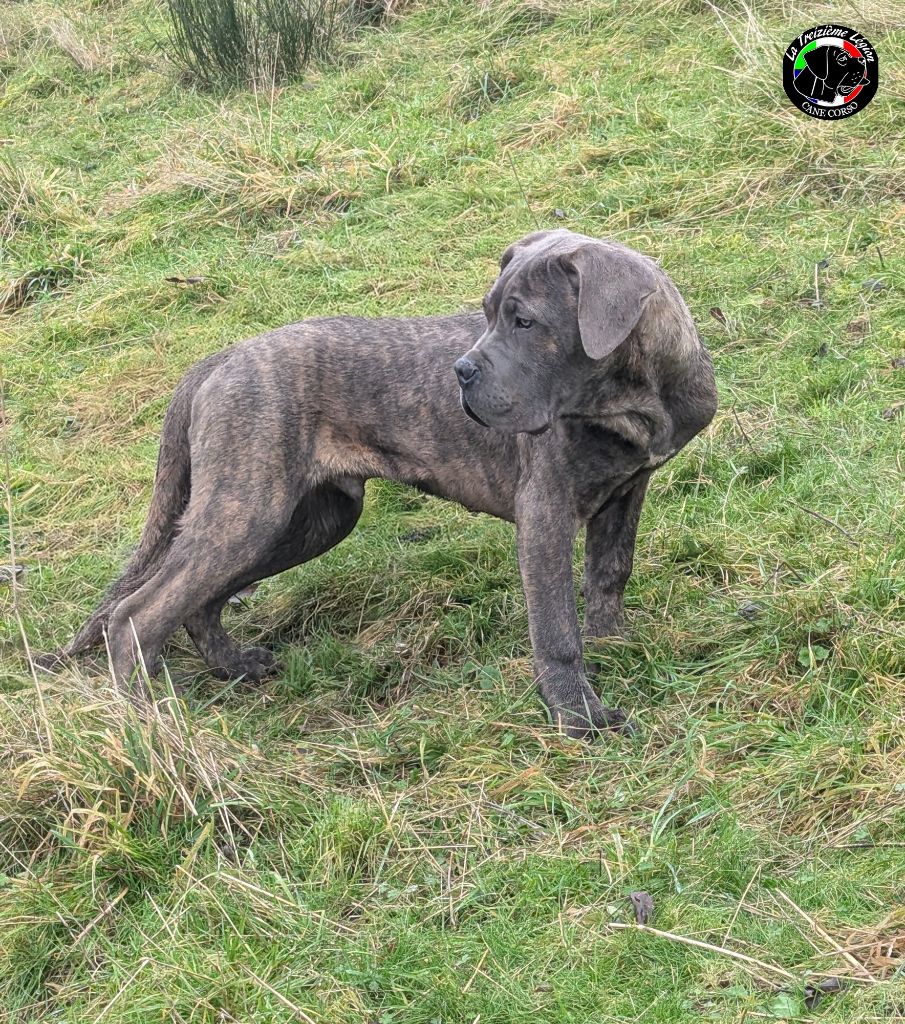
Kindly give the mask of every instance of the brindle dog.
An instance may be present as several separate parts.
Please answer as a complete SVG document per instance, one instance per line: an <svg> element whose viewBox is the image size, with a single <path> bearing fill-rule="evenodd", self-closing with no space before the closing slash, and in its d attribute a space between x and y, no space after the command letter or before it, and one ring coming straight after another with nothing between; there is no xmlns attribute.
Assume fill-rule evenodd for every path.
<svg viewBox="0 0 905 1024"><path fill-rule="evenodd" d="M407 319L328 318L307 320L260 335L201 361L180 382L164 420L153 498L140 542L126 570L62 655L71 655L107 641L114 675L123 687L135 686L139 659L154 673L165 641L183 624L210 668L220 677L260 678L272 668L273 656L262 648L238 649L221 626L220 613L230 594L317 556L346 538L361 514L366 479L375 477L401 481L514 523L539 690L556 725L570 737L583 737L624 723L623 714L605 708L586 680L572 572L573 545L580 527L586 526L585 633L595 638L618 634L623 624L623 591L631 571L639 513L651 474L709 423L717 407L712 365L679 292L656 262L618 244L557 229L533 233L507 248L482 313Z"/></svg>

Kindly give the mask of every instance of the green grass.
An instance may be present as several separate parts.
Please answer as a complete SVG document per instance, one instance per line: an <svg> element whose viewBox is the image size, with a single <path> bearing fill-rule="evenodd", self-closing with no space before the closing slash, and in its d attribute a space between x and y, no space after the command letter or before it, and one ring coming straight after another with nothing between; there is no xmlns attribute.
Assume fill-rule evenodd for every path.
<svg viewBox="0 0 905 1024"><path fill-rule="evenodd" d="M905 389L905 204L905 15L888 5L710 4L671 0L650 8L562 0L411 3L349 44L342 62L272 94L193 92L155 48L162 21L151 0L71 0L0 8L0 275L28 301L0 316L6 451L3 559L26 567L15 588L0 583L0 1021L472 1024L793 1019L880 1021L905 1016L905 721L905 558L901 472ZM684 293L714 356L723 405L711 428L653 479L627 599L631 636L588 652L604 702L634 709L642 737L572 745L550 733L535 695L511 527L389 484L371 484L362 526L328 556L266 584L228 623L241 638L274 643L284 670L262 686L216 684L179 637L167 664L187 694L140 721L114 698L100 663L34 684L26 654L63 643L88 613L136 539L150 493L159 423L175 381L198 358L238 339L303 316L335 313L411 315L475 307L494 274L503 247L540 223L616 238L658 257ZM881 89L867 111L834 125L800 116L781 92L781 50L806 26L838 21L863 30L881 55ZM629 892L651 892L661 936L609 927L633 920ZM809 1009L803 987L824 973L853 980Z"/></svg>

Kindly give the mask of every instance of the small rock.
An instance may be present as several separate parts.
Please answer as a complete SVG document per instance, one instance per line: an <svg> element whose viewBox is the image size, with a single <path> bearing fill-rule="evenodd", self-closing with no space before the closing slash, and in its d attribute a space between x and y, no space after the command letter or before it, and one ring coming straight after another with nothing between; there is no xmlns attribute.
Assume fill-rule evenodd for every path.
<svg viewBox="0 0 905 1024"><path fill-rule="evenodd" d="M763 606L756 602L746 602L738 608L738 615L743 618L749 621L753 621L760 617L763 611Z"/></svg>
<svg viewBox="0 0 905 1024"><path fill-rule="evenodd" d="M902 413L905 408L905 402L897 402L882 411L880 416L885 420L892 420L898 417Z"/></svg>
<svg viewBox="0 0 905 1024"><path fill-rule="evenodd" d="M838 993L843 990L843 980L837 977L828 977L817 982L806 984L804 992L805 1000L805 1005L807 1009L814 1009L825 995Z"/></svg>
<svg viewBox="0 0 905 1024"><path fill-rule="evenodd" d="M565 219L566 215L565 211L559 207L554 210L554 216L558 219Z"/></svg>
<svg viewBox="0 0 905 1024"><path fill-rule="evenodd" d="M866 291L877 292L887 289L887 284L882 280L875 278L869 278L862 282L861 288Z"/></svg>
<svg viewBox="0 0 905 1024"><path fill-rule="evenodd" d="M645 891L635 891L629 894L629 898L634 910L636 922L642 925L648 924L652 919L654 912L654 903L653 899L649 893Z"/></svg>
<svg viewBox="0 0 905 1024"><path fill-rule="evenodd" d="M234 865L239 863L239 857L238 852L233 844L229 841L225 841L218 844L219 851L226 861Z"/></svg>
<svg viewBox="0 0 905 1024"><path fill-rule="evenodd" d="M899 357L892 360L891 363L892 368L897 369L905 369L905 357Z"/></svg>
<svg viewBox="0 0 905 1024"><path fill-rule="evenodd" d="M822 258L816 265L819 270L823 270L828 269L830 263L829 258Z"/></svg>
<svg viewBox="0 0 905 1024"><path fill-rule="evenodd" d="M23 564L0 564L0 585L8 585L12 583L13 579L19 580L26 572L26 568Z"/></svg>
<svg viewBox="0 0 905 1024"><path fill-rule="evenodd" d="M829 353L828 344L824 341L815 352L815 357L820 358L824 357Z"/></svg>

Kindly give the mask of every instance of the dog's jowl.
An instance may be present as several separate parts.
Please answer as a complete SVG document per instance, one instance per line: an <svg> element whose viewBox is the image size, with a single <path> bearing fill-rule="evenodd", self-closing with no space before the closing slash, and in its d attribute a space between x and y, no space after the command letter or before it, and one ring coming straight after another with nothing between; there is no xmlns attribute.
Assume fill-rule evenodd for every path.
<svg viewBox="0 0 905 1024"><path fill-rule="evenodd" d="M183 624L210 668L220 676L260 678L271 668L272 656L263 648L239 649L221 627L221 609L230 596L250 584L313 558L340 542L354 527L362 508L365 480L380 477L404 482L516 523L519 566L526 596L537 681L555 724L572 737L621 724L623 715L605 708L586 680L572 572L573 545L579 530L586 527L585 634L606 637L622 629L624 587L631 571L637 524L649 476L709 423L717 407L711 362L678 291L656 262L618 244L558 230L531 234L507 248L482 313L406 319L325 318L303 321L250 339L197 364L179 384L165 418L151 506L139 545L123 574L62 655L69 656L107 640L116 680L135 688L140 662L153 674L168 636Z"/></svg>

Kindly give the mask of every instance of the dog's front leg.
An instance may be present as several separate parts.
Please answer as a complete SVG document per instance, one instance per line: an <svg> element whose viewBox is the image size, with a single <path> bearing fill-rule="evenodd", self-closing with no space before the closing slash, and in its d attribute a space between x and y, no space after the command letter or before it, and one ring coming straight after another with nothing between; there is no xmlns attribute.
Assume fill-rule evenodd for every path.
<svg viewBox="0 0 905 1024"><path fill-rule="evenodd" d="M563 504L562 491L544 487L539 479L534 478L517 494L516 517L519 565L528 607L529 629L534 657L535 673L540 693L556 726L571 738L586 738L603 729L623 726L625 719L621 712L606 709L588 683L584 671L581 633L578 619L572 572L572 553L578 526L578 517Z"/></svg>
<svg viewBox="0 0 905 1024"><path fill-rule="evenodd" d="M585 609L585 636L590 637L618 636L622 633L624 622L623 592L632 570L638 523L649 479L647 474L625 493L613 499L587 523L584 585Z"/></svg>

